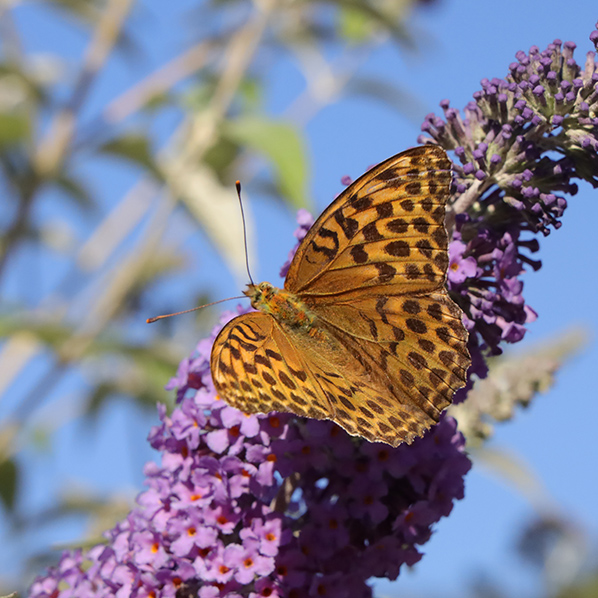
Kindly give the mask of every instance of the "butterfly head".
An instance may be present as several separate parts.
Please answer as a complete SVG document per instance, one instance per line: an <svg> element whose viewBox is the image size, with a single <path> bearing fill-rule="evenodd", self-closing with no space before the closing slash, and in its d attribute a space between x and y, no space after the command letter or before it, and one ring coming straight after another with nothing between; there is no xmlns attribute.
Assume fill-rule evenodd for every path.
<svg viewBox="0 0 598 598"><path fill-rule="evenodd" d="M246 296L250 298L252 307L262 311L268 311L266 306L271 305L273 298L279 290L269 283L267 282L262 282L256 285L252 284L248 284L246 289L243 292Z"/></svg>

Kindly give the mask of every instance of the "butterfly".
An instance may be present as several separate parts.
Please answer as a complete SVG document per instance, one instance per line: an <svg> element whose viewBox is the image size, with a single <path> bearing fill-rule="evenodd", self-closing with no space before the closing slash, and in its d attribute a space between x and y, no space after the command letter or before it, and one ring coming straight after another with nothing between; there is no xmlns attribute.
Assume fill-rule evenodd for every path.
<svg viewBox="0 0 598 598"><path fill-rule="evenodd" d="M352 435L396 446L402 442L409 443L438 421L441 413L451 402L455 391L464 386L471 361L466 345L468 336L458 307L449 296L445 286L448 263L448 239L444 221L451 180L451 163L442 147L426 145L404 151L375 166L346 188L324 211L301 242L288 271L282 290L267 283L249 284L244 292L256 310L232 319L217 336L211 354L211 372L217 394L230 405L248 413L289 412L310 418L333 420Z"/></svg>

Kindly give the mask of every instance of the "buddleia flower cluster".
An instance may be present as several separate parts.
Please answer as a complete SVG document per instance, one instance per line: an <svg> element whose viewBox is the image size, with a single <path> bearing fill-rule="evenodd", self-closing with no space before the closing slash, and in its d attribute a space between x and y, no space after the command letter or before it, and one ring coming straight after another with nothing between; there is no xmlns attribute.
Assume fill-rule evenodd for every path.
<svg viewBox="0 0 598 598"><path fill-rule="evenodd" d="M446 416L422 437L396 448L352 438L332 422L306 420L285 414L244 415L217 399L209 372L210 350L219 327L180 366L167 388L177 390L177 406L170 415L160 406L160 424L150 432L150 442L162 455L161 465L146 465L146 487L129 516L106 534L106 542L89 550L65 552L57 565L35 581L29 591L30 598L108 597L235 598L326 596L330 598L364 598L373 595L367 580L374 577L396 578L402 567L416 564L437 520L450 514L454 501L464 497L464 477L471 465L454 419ZM519 342L536 314L523 298L522 273L542 265L530 255L538 251L537 233L546 234L560 226L568 195L576 194L575 177L598 184L598 74L595 70L595 53L590 52L583 69L573 59L574 44L556 41L543 51L519 52L505 79L486 80L462 114L442 101L444 118L428 115L420 142L435 142L455 154L455 186L449 209L450 257L447 285L464 312L473 361L470 378L486 376L485 358L501 351L503 342ZM311 224L311 217L302 211L296 236L301 241ZM221 318L220 327L237 314L230 312ZM597 45L598 30L589 37ZM468 387L458 392L463 400Z"/></svg>
<svg viewBox="0 0 598 598"><path fill-rule="evenodd" d="M588 52L583 69L574 59L575 43L556 40L543 51L533 46L528 53L519 51L505 79L482 80L482 87L461 114L446 101L441 102L444 118L431 114L426 117L419 142L434 142L454 153L455 184L451 202L454 227L449 252L448 288L466 315L465 322L470 332L471 372L484 378L486 371L484 356L500 354L502 342L517 342L523 338L527 324L535 320L537 314L524 300L521 276L527 267L537 271L542 263L531 256L539 250L538 233L545 235L561 226L561 218L567 205L566 197L577 193L576 177L598 187L598 77L595 52ZM598 30L589 36L595 47L598 43Z"/></svg>
<svg viewBox="0 0 598 598"><path fill-rule="evenodd" d="M209 368L210 348L219 326L207 342L201 341L192 359L184 361L171 385L176 385L181 401L170 417L163 406L159 408L161 424L150 432L150 443L162 453L162 465L148 464L145 471L148 487L129 516L106 535L108 542L87 552L64 553L58 567L32 585L31 597L150 597L289 596L372 596L367 581L372 575L395 579L402 564L412 565L422 557L418 547L429 539L433 523L450 513L454 499L463 497L463 477L470 467L455 421L449 417L424 437L396 449L380 443L356 442L333 422L303 420L282 414L246 415L216 399ZM230 313L221 320L222 325L236 314Z"/></svg>

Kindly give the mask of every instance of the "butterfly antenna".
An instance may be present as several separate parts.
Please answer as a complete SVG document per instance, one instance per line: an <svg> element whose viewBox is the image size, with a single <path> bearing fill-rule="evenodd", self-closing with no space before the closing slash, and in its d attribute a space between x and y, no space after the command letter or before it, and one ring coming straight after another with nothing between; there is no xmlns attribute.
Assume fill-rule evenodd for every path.
<svg viewBox="0 0 598 598"><path fill-rule="evenodd" d="M241 197L241 184L238 179L235 184L239 201L240 208L242 220L245 254L246 267L248 276L250 281L253 286L256 286L251 275L249 264L248 252L247 237L246 223L244 213L243 205Z"/></svg>
<svg viewBox="0 0 598 598"><path fill-rule="evenodd" d="M186 310L169 314L162 315L146 319L146 323L152 323L157 321L163 319L196 311L200 309L218 304L227 301L235 299L242 299L246 296L237 296L234 297L223 299L196 307L191 309Z"/></svg>

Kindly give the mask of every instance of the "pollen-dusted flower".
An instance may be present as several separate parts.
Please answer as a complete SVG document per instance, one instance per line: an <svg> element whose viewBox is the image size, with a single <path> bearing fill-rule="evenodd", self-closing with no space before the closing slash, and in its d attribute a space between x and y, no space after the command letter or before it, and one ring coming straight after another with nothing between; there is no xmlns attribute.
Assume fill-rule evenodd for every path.
<svg viewBox="0 0 598 598"><path fill-rule="evenodd" d="M477 262L473 256L463 257L467 246L459 240L455 240L449 244L449 266L447 274L448 279L451 284L457 285L464 282L468 278L474 277L477 271Z"/></svg>

